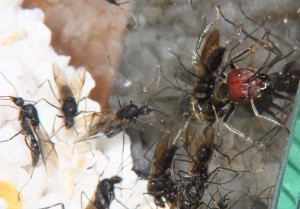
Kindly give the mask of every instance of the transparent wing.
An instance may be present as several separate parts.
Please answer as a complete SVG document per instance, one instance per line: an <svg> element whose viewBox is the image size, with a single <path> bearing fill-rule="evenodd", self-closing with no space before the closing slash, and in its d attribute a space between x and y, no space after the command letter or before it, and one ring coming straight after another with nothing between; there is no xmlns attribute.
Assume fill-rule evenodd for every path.
<svg viewBox="0 0 300 209"><path fill-rule="evenodd" d="M219 47L220 45L220 35L219 31L215 29L207 36L206 41L204 45L202 50L201 57L202 61L205 63L207 59L211 54L211 53L215 51L215 49Z"/></svg>
<svg viewBox="0 0 300 209"><path fill-rule="evenodd" d="M158 140L154 151L152 164L151 169L151 175L159 174L157 173L161 172L161 170L158 165L161 163L159 163L167 151L168 149L168 143L170 136L170 135L166 133L160 138Z"/></svg>
<svg viewBox="0 0 300 209"><path fill-rule="evenodd" d="M53 76L58 89L59 102L61 103L68 97L74 97L72 89L68 86L68 80L65 74L56 63L53 63L52 67L53 71Z"/></svg>
<svg viewBox="0 0 300 209"><path fill-rule="evenodd" d="M185 141L185 145L188 156L188 160L192 163L189 163L188 167L188 171L191 171L193 167L193 166L197 164L197 154L198 154L200 149L203 144L207 143L207 141L204 135L203 134L203 126L200 125L192 122L189 122L186 132Z"/></svg>
<svg viewBox="0 0 300 209"><path fill-rule="evenodd" d="M86 73L86 69L82 67L78 69L72 74L72 75L68 81L68 85L71 90L72 90L73 97L75 98L76 104L78 104L81 98L81 92L83 85L85 81Z"/></svg>
<svg viewBox="0 0 300 209"><path fill-rule="evenodd" d="M55 148L54 144L50 139L42 124L40 124L37 126L32 126L32 125L29 121L30 127L34 136L38 141L39 148L41 153L42 159L44 163L48 173L50 174L54 172L57 167L58 169L58 157Z"/></svg>
<svg viewBox="0 0 300 209"><path fill-rule="evenodd" d="M201 56L199 59L198 63L198 67L196 70L196 76L199 78L203 76L206 73L205 64L208 58L220 45L220 34L218 30L213 30L207 37L203 47L202 49ZM195 84L196 85L200 82L199 79L196 79Z"/></svg>
<svg viewBox="0 0 300 209"><path fill-rule="evenodd" d="M90 199L85 195L88 201L88 204L83 208L86 209L97 209L97 207L92 203L95 201L96 195L94 194L92 198L93 199Z"/></svg>
<svg viewBox="0 0 300 209"><path fill-rule="evenodd" d="M93 136L99 133L103 133L107 135L108 134L116 130L119 130L124 128L128 126L130 122L130 121L125 119L123 120L118 119L116 116L118 109L113 109L115 110L102 111L102 112L87 114L89 115L85 115L77 120L76 123L78 126L85 127L85 130L80 133L77 137L76 142L80 142L83 141L88 140Z"/></svg>

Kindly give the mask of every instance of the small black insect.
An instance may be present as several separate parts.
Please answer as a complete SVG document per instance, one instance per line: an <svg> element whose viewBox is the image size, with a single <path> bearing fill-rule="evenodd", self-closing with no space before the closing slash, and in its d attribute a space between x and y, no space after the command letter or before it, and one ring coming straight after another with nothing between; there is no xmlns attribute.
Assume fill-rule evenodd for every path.
<svg viewBox="0 0 300 209"><path fill-rule="evenodd" d="M79 68L68 80L64 72L60 69L58 65L54 63L53 66L53 76L58 89L58 97L57 99L62 106L61 107L61 112L62 110L65 126L68 130L69 129L74 126L74 117L75 117L81 113L79 112L78 111L78 105L80 101L81 95L81 91L85 80L86 70L83 68Z"/></svg>
<svg viewBox="0 0 300 209"><path fill-rule="evenodd" d="M25 135L25 141L31 152L32 158L32 166L35 167L38 163L41 156L46 168L49 161L53 166L57 167L58 163L58 158L54 146L39 119L37 110L33 104L25 104L24 99L20 97L6 96L1 96L0 98L5 100L10 99L16 106L20 108L18 120L20 121L21 130L9 139L1 141L2 142L9 141L13 139L17 135L21 134ZM8 81L3 74L2 75L14 88L13 84Z"/></svg>
<svg viewBox="0 0 300 209"><path fill-rule="evenodd" d="M173 158L178 147L173 145L168 149L168 145L170 134L164 134L158 141L153 155L153 159L149 178L148 187L148 194L154 196L154 201L157 206L161 207L165 207L165 200L170 207L175 205L177 194L177 187L176 182L172 179L171 174L172 174L170 169L172 164Z"/></svg>
<svg viewBox="0 0 300 209"><path fill-rule="evenodd" d="M100 112L96 113L92 113L83 117L79 123L84 123L87 127L87 131L79 134L77 141L78 142L90 139L90 137L95 135L98 133L104 133L107 137L111 137L117 134L122 131L127 127L133 122L135 123L137 119L140 115L145 115L150 113L153 109L146 106L139 107L131 102L126 106L119 109L108 110L106 111L104 110Z"/></svg>
<svg viewBox="0 0 300 209"><path fill-rule="evenodd" d="M115 192L114 194L115 184L121 183L122 179L121 177L117 176L113 176L113 177L101 180L98 185L95 193L91 200L89 202L87 206L81 208L90 209L109 209L109 207L111 203L115 198ZM85 194L83 191L82 194Z"/></svg>

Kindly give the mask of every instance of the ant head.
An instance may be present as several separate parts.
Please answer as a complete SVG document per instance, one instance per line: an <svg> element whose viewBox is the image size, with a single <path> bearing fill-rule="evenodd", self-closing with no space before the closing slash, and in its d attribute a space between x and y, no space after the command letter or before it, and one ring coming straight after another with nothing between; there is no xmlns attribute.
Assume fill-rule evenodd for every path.
<svg viewBox="0 0 300 209"><path fill-rule="evenodd" d="M139 108L139 113L144 115L148 114L153 110L151 109L146 105L144 105Z"/></svg>
<svg viewBox="0 0 300 209"><path fill-rule="evenodd" d="M110 182L114 184L120 183L123 179L121 177L117 176L114 176L110 178Z"/></svg>
<svg viewBox="0 0 300 209"><path fill-rule="evenodd" d="M11 101L15 103L14 104L18 106L18 107L22 107L24 105L24 101L23 98L19 97L11 97Z"/></svg>

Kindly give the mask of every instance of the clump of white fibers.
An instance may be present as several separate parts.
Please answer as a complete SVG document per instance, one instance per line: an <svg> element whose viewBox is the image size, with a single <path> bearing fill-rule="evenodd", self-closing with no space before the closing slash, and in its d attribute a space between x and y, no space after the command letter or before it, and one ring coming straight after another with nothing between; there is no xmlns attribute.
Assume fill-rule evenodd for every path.
<svg viewBox="0 0 300 209"><path fill-rule="evenodd" d="M101 151L96 148L96 140L91 140L87 142L74 143L78 131L84 131L84 127L76 127L66 130L63 126L63 119L56 115L63 115L55 106L60 108L61 104L55 99L58 94L52 74L52 64L57 63L67 76L77 72L73 67L68 66L69 56L58 56L50 46L51 32L43 23L44 15L40 9L26 10L22 9L17 0L1 0L0 7L0 71L4 76L0 75L0 96L6 96L21 97L25 100L25 104L38 102L35 106L38 112L40 122L44 127L55 147L58 157L59 167L50 173L45 167L41 159L36 167L32 168L31 152L26 144L24 135L19 134L11 140L0 144L0 182L8 182L19 194L23 209L36 209L50 206L59 203L63 203L65 208L80 209L88 203L88 199L80 194L83 192L91 199L100 180L125 173L122 177L124 182L115 186L125 189L115 189L117 199L129 208L134 208L145 199L140 190L137 197L132 189L137 181L137 176L131 171L132 161L130 154L130 143L126 138L123 156L124 162L121 162L122 156L121 151L124 138L122 134L112 139L101 139ZM13 101L0 99L0 141L9 139L21 130L20 121L18 121L19 109ZM79 111L100 111L99 104L87 98L79 102ZM95 84L91 76L87 72L80 98L86 98ZM118 202L114 201L110 208L123 208ZM37 87L48 79L50 81L54 94L47 82L39 88ZM5 208L6 202L0 197L1 204L0 209ZM145 181L142 185L143 192L145 192ZM130 203L124 199L132 198ZM77 118L84 117L80 113ZM54 106L48 104L46 100Z"/></svg>

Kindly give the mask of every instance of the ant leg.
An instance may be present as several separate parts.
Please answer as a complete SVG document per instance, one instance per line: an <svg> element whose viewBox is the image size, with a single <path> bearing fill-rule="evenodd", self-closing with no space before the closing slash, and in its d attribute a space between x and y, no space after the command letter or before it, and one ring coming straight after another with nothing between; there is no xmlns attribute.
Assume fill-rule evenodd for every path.
<svg viewBox="0 0 300 209"><path fill-rule="evenodd" d="M113 200L116 200L119 204L123 206L124 208L129 209L129 208L116 198Z"/></svg>
<svg viewBox="0 0 300 209"><path fill-rule="evenodd" d="M274 95L274 97L281 99L287 100L291 102L295 101L294 100L293 97L283 95L279 93L275 92L273 93Z"/></svg>
<svg viewBox="0 0 300 209"><path fill-rule="evenodd" d="M219 12L221 16L225 21L229 23L233 26L237 28L240 26L236 24L232 21L225 17L223 13L221 11L220 6L218 6L219 8ZM248 37L257 42L258 42L260 41L261 40L251 35L254 32L250 33L248 32L243 28L242 27L242 32L244 33L246 37ZM267 49L272 51L272 48L268 47L270 48ZM261 43L263 42L259 43L259 44L263 44Z"/></svg>
<svg viewBox="0 0 300 209"><path fill-rule="evenodd" d="M44 81L38 86L37 87L34 93L29 92L31 91L27 91L31 96L35 96L37 92L43 85L48 84L52 93L58 102L59 100L59 99L55 93L51 84L50 80L48 79L47 79Z"/></svg>
<svg viewBox="0 0 300 209"><path fill-rule="evenodd" d="M65 209L65 207L63 203L57 203L55 204L47 207L41 208L38 209L49 209L56 206L60 205L61 207L61 209Z"/></svg>
<svg viewBox="0 0 300 209"><path fill-rule="evenodd" d="M0 141L0 143L9 141L13 139L15 137L21 133L22 133L23 130L20 131L8 139L6 140Z"/></svg>
<svg viewBox="0 0 300 209"><path fill-rule="evenodd" d="M269 109L265 109L264 112L266 113L276 120L277 122L281 123L281 121L274 112ZM289 114L285 111L286 112L281 112L284 113L286 115L287 115ZM273 103L274 104L273 102L271 105L271 107ZM275 107L274 109L276 109Z"/></svg>
<svg viewBox="0 0 300 209"><path fill-rule="evenodd" d="M246 135L235 128L229 125L227 122L233 112L235 108L235 104L233 104L231 103L229 108L226 113L223 119L223 123L226 128L233 133L237 135L247 141L249 141L249 142L258 144L261 148L267 152L268 152L266 146L263 144L257 141L253 141L250 137L246 136Z"/></svg>
<svg viewBox="0 0 300 209"><path fill-rule="evenodd" d="M288 132L289 134L290 132L290 131L287 126L284 125L278 122L277 121L267 117L259 114L256 108L253 100L252 99L250 100L252 109L255 115L258 117L271 122L287 130Z"/></svg>
<svg viewBox="0 0 300 209"><path fill-rule="evenodd" d="M28 184L32 177L35 169L37 167L35 166L34 166L31 174L29 178L25 184L21 187L21 189L18 194L18 199L20 202L21 197L21 193L26 186Z"/></svg>
<svg viewBox="0 0 300 209"><path fill-rule="evenodd" d="M143 193L143 196L148 205L148 207L149 205L151 209L153 209L145 196L146 195L147 195L153 196L154 199L154 197L152 194L148 193ZM158 207L159 206L155 207L158 208Z"/></svg>
<svg viewBox="0 0 300 209"><path fill-rule="evenodd" d="M269 32L270 31L265 31L265 32L261 39L260 39L256 42L250 46L245 50L239 53L233 57L230 61L231 62L237 62L236 60L245 54L249 53L253 53L251 52L255 51L255 47L260 44L264 43L263 40L265 37Z"/></svg>
<svg viewBox="0 0 300 209"><path fill-rule="evenodd" d="M223 153L219 150L215 144L214 145L214 149L220 154L224 157L227 158L228 162L228 166L230 167L231 163L229 156Z"/></svg>
<svg viewBox="0 0 300 209"><path fill-rule="evenodd" d="M238 35L239 37L241 33L243 28L243 24L240 24L238 28L238 30L236 34L224 43L225 47L227 47L230 43L238 38Z"/></svg>

